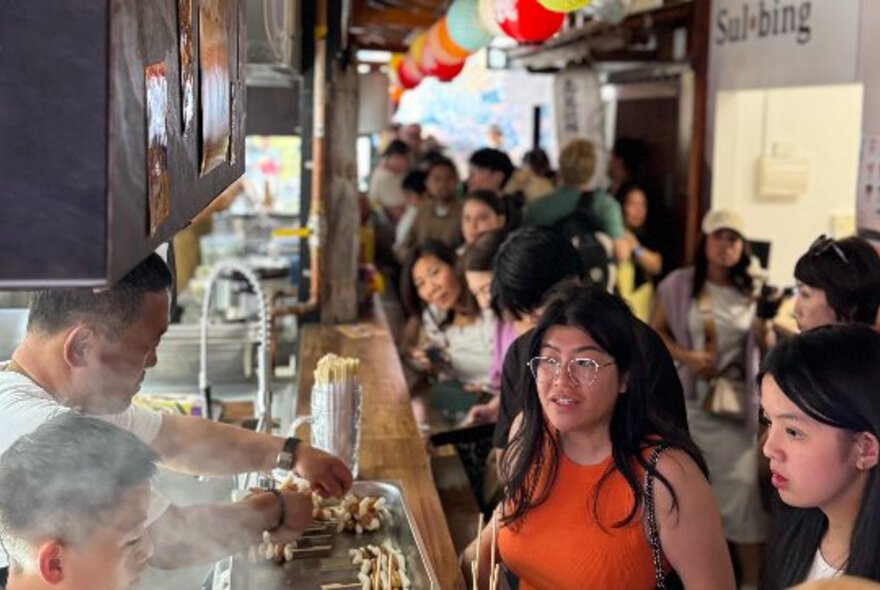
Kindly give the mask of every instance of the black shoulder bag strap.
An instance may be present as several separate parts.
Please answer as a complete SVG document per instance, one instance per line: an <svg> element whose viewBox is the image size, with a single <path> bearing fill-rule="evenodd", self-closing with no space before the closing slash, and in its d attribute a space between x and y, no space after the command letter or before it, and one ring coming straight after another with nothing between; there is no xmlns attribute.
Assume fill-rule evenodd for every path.
<svg viewBox="0 0 880 590"><path fill-rule="evenodd" d="M654 493L654 486L656 467L660 456L667 448L663 442L654 447L648 461L649 467L647 471L645 487L645 506L647 517L648 538L651 549L657 590L667 590L666 578L663 568L661 553L661 545L657 526Z"/></svg>

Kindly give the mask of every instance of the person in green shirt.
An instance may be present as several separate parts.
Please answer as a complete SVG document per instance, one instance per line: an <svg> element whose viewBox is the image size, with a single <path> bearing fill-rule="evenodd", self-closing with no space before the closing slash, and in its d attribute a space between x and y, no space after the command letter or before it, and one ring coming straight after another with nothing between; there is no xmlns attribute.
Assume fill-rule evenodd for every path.
<svg viewBox="0 0 880 590"><path fill-rule="evenodd" d="M590 217L596 225L595 230L607 234L613 241L614 258L618 261L627 260L630 255L630 247L625 237L625 229L620 205L609 193L600 190L590 191L587 187L595 171L596 155L594 144L585 139L572 139L561 151L559 161L560 186L553 192L529 203L523 214L523 225L553 227L566 218L574 214L581 200L585 198L590 199Z"/></svg>

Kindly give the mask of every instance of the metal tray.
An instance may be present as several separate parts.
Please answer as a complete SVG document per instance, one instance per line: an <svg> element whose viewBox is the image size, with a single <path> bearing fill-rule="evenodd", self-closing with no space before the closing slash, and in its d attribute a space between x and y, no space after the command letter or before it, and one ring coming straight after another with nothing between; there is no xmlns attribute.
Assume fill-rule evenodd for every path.
<svg viewBox="0 0 880 590"><path fill-rule="evenodd" d="M334 535L332 542L332 553L326 557L301 558L281 565L266 561L253 563L244 555L234 555L225 576L228 581L226 587L232 590L286 590L291 589L318 590L322 584L337 582L356 582L358 569L351 562L349 550L369 544L379 545L388 540L404 554L412 590L440 590L439 584L403 493L399 481L355 481L350 492L360 497L367 496L384 497L391 517L379 531L360 534L341 532Z"/></svg>

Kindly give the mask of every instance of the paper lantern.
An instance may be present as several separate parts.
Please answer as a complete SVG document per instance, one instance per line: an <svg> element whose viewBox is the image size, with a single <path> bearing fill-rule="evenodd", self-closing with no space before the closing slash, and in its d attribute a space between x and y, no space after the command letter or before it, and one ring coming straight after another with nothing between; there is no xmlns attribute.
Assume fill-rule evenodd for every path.
<svg viewBox="0 0 880 590"><path fill-rule="evenodd" d="M561 27L566 16L562 13L549 11L538 3L538 0L496 0L496 19L504 33L516 40L525 43L534 43L543 41L553 36Z"/></svg>
<svg viewBox="0 0 880 590"><path fill-rule="evenodd" d="M425 46L426 34L422 31L415 39L410 46L409 53L412 57L415 64L418 65L422 59Z"/></svg>
<svg viewBox="0 0 880 590"><path fill-rule="evenodd" d="M434 75L442 82L449 82L458 76L463 70L465 63L463 60L461 63L450 65L439 64Z"/></svg>
<svg viewBox="0 0 880 590"><path fill-rule="evenodd" d="M415 64L424 75L434 75L437 67L437 60L434 56L433 48L427 42L427 32L418 37L411 46L410 51Z"/></svg>
<svg viewBox="0 0 880 590"><path fill-rule="evenodd" d="M504 33L498 24L495 17L495 0L479 0L478 7L479 18L481 22L494 37L500 37L504 36Z"/></svg>
<svg viewBox="0 0 880 590"><path fill-rule="evenodd" d="M417 87L424 77L424 75L418 68L413 61L411 55L407 55L407 57L402 61L398 70L398 78L401 86L405 89L411 89Z"/></svg>
<svg viewBox="0 0 880 590"><path fill-rule="evenodd" d="M389 61L388 70L389 82L390 86L399 86L398 69L405 55L400 53L394 53Z"/></svg>
<svg viewBox="0 0 880 590"><path fill-rule="evenodd" d="M593 0L537 0L541 5L548 10L555 12L565 13L574 11L586 7Z"/></svg>
<svg viewBox="0 0 880 590"><path fill-rule="evenodd" d="M448 31L445 17L433 25L429 31L426 40L426 46L430 51L435 60L443 64L452 64L460 62L470 55L471 53L457 45L450 37Z"/></svg>
<svg viewBox="0 0 880 590"><path fill-rule="evenodd" d="M447 13L446 18L447 29L452 40L460 47L470 52L474 52L488 45L492 40L492 35L481 22L479 16L478 0L454 0Z"/></svg>

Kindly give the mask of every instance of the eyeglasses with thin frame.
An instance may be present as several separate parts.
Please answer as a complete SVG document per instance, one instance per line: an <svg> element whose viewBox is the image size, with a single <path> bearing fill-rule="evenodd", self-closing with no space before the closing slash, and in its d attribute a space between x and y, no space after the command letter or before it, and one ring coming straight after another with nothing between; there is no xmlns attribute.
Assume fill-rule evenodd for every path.
<svg viewBox="0 0 880 590"><path fill-rule="evenodd" d="M599 370L616 363L613 360L605 363L600 363L593 359L587 358L575 358L569 360L567 364L568 378L577 385L589 386L596 380ZM543 356L539 356L531 359L527 364L537 384L546 385L551 384L559 378L562 363L554 358Z"/></svg>
<svg viewBox="0 0 880 590"><path fill-rule="evenodd" d="M808 252L814 256L818 256L830 249L837 255L844 264L848 264L849 262L848 258L841 248L839 246L834 239L822 234L810 245Z"/></svg>

